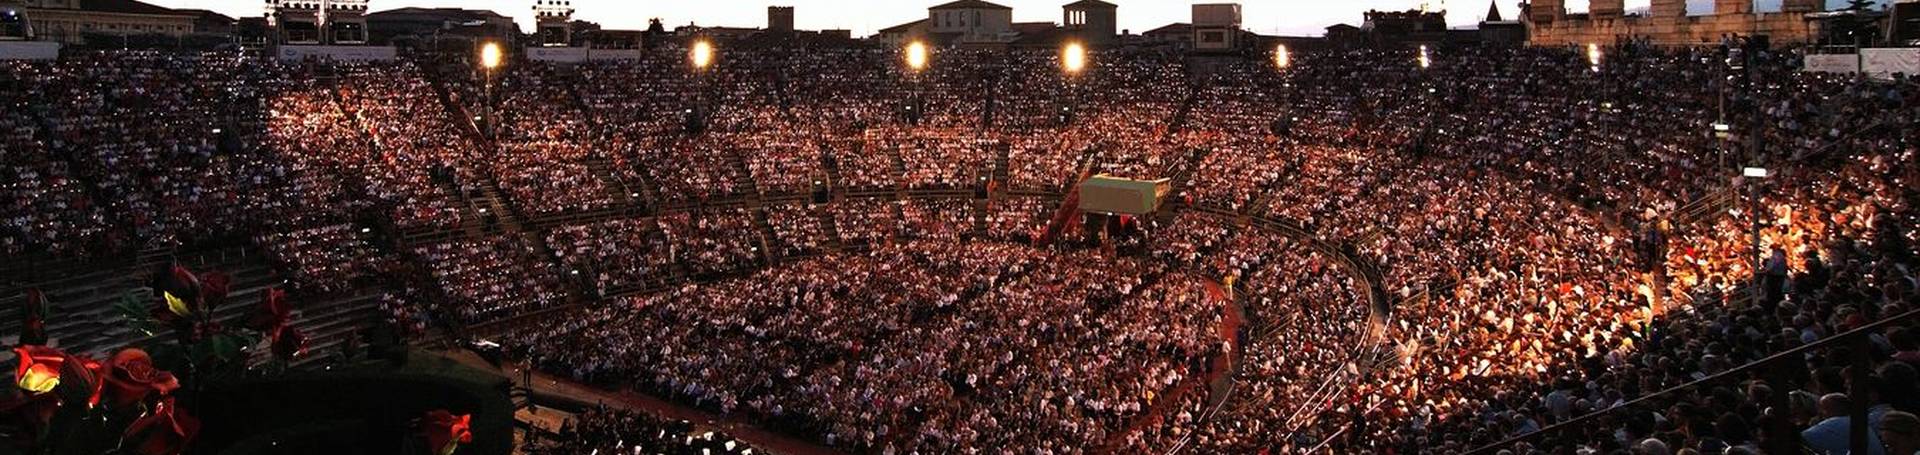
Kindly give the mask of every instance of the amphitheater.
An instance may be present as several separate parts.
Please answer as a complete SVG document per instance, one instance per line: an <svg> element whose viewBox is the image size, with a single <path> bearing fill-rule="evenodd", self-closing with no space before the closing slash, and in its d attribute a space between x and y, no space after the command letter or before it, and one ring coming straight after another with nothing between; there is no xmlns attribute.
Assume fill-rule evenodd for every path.
<svg viewBox="0 0 1920 455"><path fill-rule="evenodd" d="M1751 51L1737 70L1715 49L1428 47L1200 56L1154 49L1100 49L1063 63L1062 50L935 49L926 66L907 65L902 50L876 47L720 47L709 66L693 64L690 41L647 50L639 60L559 64L517 59L486 69L465 53L420 53L381 63L279 61L246 52L73 51L52 62L0 62L0 253L0 334L44 329L47 347L98 360L169 338L123 321L170 290L178 269L229 275L225 305L203 307L202 322L247 327L285 293L297 346L241 352L271 376L359 368L370 346L438 353L503 373L513 416L485 406L444 405L498 425L469 450L526 453L1384 453L1417 452L1669 453L1664 450L1845 453L1849 417L1874 416L1873 444L1913 452L1899 429L1915 410L1916 193L1920 85L1801 73L1794 50ZM1166 183L1169 190L1149 214L1117 215L1081 210L1083 185L1094 175Z"/></svg>

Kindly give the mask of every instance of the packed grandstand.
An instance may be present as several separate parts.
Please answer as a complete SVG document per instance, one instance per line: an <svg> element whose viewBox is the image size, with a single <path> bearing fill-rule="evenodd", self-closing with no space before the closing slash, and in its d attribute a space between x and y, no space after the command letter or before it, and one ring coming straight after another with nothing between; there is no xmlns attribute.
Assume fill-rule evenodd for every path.
<svg viewBox="0 0 1920 455"><path fill-rule="evenodd" d="M1869 410L1872 443L1908 455L1920 433L1920 346L1914 337L1920 206L1920 86L1902 77L1888 81L1799 72L1797 51L1747 49L1731 67L1727 47L1669 50L1626 44L1595 49L1490 47L1294 50L1283 68L1269 55L1194 56L1161 50L1093 50L1086 69L1063 71L1059 51L937 49L925 70L906 67L900 50L876 47L721 48L712 68L692 68L685 42L648 49L640 60L555 64L514 58L490 73L467 55L422 53L391 62L278 61L243 52L72 51L55 62L0 62L0 251L10 258L7 300L30 287L79 303L104 284L36 273L68 264L157 260L164 251L238 250L253 289L280 283L302 299L314 353L345 343L372 320L399 325L419 343L488 339L547 378L638 395L729 419L802 444L855 453L1387 453L1510 450L1514 453L1764 453L1784 447L1845 454L1855 409ZM745 451L750 444L643 411L603 409L583 413L555 438L527 438L526 453ZM1162 210L1135 217L1078 212L1078 184L1092 174L1172 182ZM68 350L106 352L125 333L77 323L51 328Z"/></svg>

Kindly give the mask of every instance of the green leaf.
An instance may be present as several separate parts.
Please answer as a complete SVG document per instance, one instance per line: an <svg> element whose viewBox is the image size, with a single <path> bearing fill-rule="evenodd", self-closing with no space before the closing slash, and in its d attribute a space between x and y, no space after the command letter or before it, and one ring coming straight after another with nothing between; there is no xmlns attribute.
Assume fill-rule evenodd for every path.
<svg viewBox="0 0 1920 455"><path fill-rule="evenodd" d="M129 328L140 332L146 336L153 336L159 332L161 327L159 323L154 320L143 301L144 291L127 291L114 306L116 311Z"/></svg>

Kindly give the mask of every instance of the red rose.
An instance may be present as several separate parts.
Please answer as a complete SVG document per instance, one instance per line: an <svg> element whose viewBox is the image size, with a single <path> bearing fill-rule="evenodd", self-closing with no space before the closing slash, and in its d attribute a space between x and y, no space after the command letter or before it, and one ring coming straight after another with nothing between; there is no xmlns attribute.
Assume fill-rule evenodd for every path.
<svg viewBox="0 0 1920 455"><path fill-rule="evenodd" d="M69 356L61 375L69 379L65 382L68 386L56 389L61 392L63 402L83 402L90 408L98 405L101 399L105 382L103 378L105 369L104 365L90 358Z"/></svg>
<svg viewBox="0 0 1920 455"><path fill-rule="evenodd" d="M19 388L33 394L48 393L60 384L63 367L67 360L66 354L55 349L43 346L31 345L23 345L13 349L18 358L15 374L16 382Z"/></svg>
<svg viewBox="0 0 1920 455"><path fill-rule="evenodd" d="M198 276L200 287L199 298L201 302L200 307L210 312L217 309L226 302L231 283L231 277L225 273L217 272L207 272Z"/></svg>
<svg viewBox="0 0 1920 455"><path fill-rule="evenodd" d="M147 399L152 396L165 396L180 387L177 377L168 372L154 368L149 354L142 350L134 348L120 350L109 360L106 381L109 404L117 408L124 407Z"/></svg>
<svg viewBox="0 0 1920 455"><path fill-rule="evenodd" d="M98 403L103 385L100 377L103 366L91 359L71 356L56 349L43 346L23 345L13 349L18 359L15 373L16 385L28 395L39 395L54 391L61 403L83 403L90 407Z"/></svg>
<svg viewBox="0 0 1920 455"><path fill-rule="evenodd" d="M168 305L166 296L170 295L187 305L197 305L200 300L200 284L199 279L191 270L176 264L167 267L161 272L156 274L155 281L151 286L155 292L155 296L162 298L162 305Z"/></svg>
<svg viewBox="0 0 1920 455"><path fill-rule="evenodd" d="M125 439L134 449L134 453L141 455L177 455L183 453L195 437L200 429L200 422L177 408L172 397L158 402L150 412L131 423L124 434Z"/></svg>
<svg viewBox="0 0 1920 455"><path fill-rule="evenodd" d="M292 307L286 300L284 291L276 288L268 290L264 300L257 308L256 312L250 317L247 323L247 327L265 333L270 338L274 338L279 330L285 327L290 322Z"/></svg>
<svg viewBox="0 0 1920 455"><path fill-rule="evenodd" d="M472 435L470 431L470 415L455 415L444 409L437 409L427 413L423 421L422 430L428 442L429 448L439 455L450 455L462 444L470 443Z"/></svg>

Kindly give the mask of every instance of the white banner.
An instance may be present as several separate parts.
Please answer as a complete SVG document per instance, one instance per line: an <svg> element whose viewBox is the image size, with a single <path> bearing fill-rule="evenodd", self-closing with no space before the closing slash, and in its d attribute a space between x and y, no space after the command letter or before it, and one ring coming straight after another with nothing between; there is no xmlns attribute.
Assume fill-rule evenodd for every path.
<svg viewBox="0 0 1920 455"><path fill-rule="evenodd" d="M303 60L311 58L346 61L355 61L376 60L380 61L393 60L398 56L396 48L388 46L332 46L310 45L281 45L277 56L283 60Z"/></svg>
<svg viewBox="0 0 1920 455"><path fill-rule="evenodd" d="M529 60L546 62L575 63L583 62L588 59L589 49L582 47L530 47L525 49L526 54Z"/></svg>
<svg viewBox="0 0 1920 455"><path fill-rule="evenodd" d="M636 60L642 58L642 51L625 49L595 49L584 47L532 47L524 49L529 60L548 62L567 63L576 63L588 61L613 60Z"/></svg>
<svg viewBox="0 0 1920 455"><path fill-rule="evenodd" d="M636 49L597 49L589 51L589 59L594 60L637 60L641 59L643 55L643 51Z"/></svg>
<svg viewBox="0 0 1920 455"><path fill-rule="evenodd" d="M1866 49L1862 51L1865 71L1869 76L1879 79L1892 79L1893 74L1904 74L1908 76L1920 76L1920 48L1882 48L1878 49Z"/></svg>
<svg viewBox="0 0 1920 455"><path fill-rule="evenodd" d="M47 41L0 41L0 60L53 60L58 58L61 44L57 42Z"/></svg>
<svg viewBox="0 0 1920 455"><path fill-rule="evenodd" d="M1822 54L1818 55L1805 55L1803 71L1808 72L1833 73L1851 74L1856 72L1859 67L1858 57L1853 54Z"/></svg>

